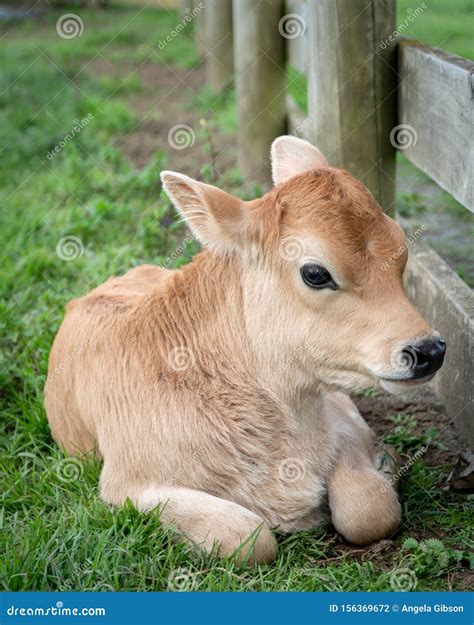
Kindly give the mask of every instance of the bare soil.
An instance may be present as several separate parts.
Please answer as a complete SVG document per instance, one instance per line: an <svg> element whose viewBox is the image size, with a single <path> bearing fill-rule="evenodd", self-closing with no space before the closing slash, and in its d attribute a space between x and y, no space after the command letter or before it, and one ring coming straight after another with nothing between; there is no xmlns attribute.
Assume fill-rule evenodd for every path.
<svg viewBox="0 0 474 625"><path fill-rule="evenodd" d="M205 84L205 69L203 64L198 65L190 70L147 62L137 68L133 62L126 62L119 65L109 63L104 59L96 59L87 66L87 71L97 77L104 76L125 79L130 76L138 78L143 89L139 94L129 96L127 100L139 121L133 129L119 138L116 144L137 169L141 169L151 162L156 151L161 150L166 151L168 168L198 178L202 165L212 160L218 176L236 164L236 139L232 134L211 133L213 156L208 153L205 162L203 158L203 148L210 152L206 134L201 125L202 118L212 125L213 110L206 108L198 90ZM175 146L177 142L172 142L173 129L177 126L186 126L190 128L186 147ZM197 109L196 104L205 109L201 114Z"/></svg>
<svg viewBox="0 0 474 625"><path fill-rule="evenodd" d="M417 424L412 433L421 438L430 427L434 427L440 432L437 441L440 445L430 445L424 457L427 464L432 466L444 464L455 464L461 442L454 428L454 424L432 390L428 387L422 388L410 395L396 396L383 392L377 397L358 397L354 399L362 415L377 434L381 436L393 430L394 426L393 421L389 418L398 413L415 416Z"/></svg>

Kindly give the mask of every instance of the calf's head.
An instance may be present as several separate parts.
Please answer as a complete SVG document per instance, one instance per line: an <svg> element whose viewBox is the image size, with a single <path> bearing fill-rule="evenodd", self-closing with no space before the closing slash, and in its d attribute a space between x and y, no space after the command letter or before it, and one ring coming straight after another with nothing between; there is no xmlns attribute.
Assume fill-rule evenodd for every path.
<svg viewBox="0 0 474 625"><path fill-rule="evenodd" d="M354 391L379 381L388 391L430 380L443 363L446 343L427 324L408 300L403 289L402 278L407 259L407 247L404 233L397 223L384 214L368 190L347 171L330 167L320 152L308 142L284 135L272 144L272 164L275 187L261 199L245 202L214 187L173 172L162 172L162 181L164 188L197 237L217 254L235 255L239 257L248 331L257 348L267 353L271 363L291 364L292 369L308 383L312 381Z"/></svg>

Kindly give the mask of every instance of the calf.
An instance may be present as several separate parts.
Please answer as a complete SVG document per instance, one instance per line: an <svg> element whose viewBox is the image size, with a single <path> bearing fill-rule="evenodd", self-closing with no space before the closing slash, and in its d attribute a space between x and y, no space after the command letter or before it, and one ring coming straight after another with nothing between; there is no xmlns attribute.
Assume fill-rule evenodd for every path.
<svg viewBox="0 0 474 625"><path fill-rule="evenodd" d="M99 488L103 501L119 506L128 498L143 512L159 507L163 524L177 529L182 539L207 551L263 561L272 561L278 548L270 528L291 532L314 527L329 518L346 540L362 545L394 533L400 522L400 504L391 482L379 468L373 434L344 390L357 391L378 383L390 390L430 380L443 361L445 345L410 304L403 291L402 276L408 255L402 229L382 211L366 188L346 171L330 167L316 147L293 137L279 137L271 147L275 187L261 199L245 202L211 186L174 172L162 172L162 186L205 249L179 271L144 265L112 279L71 304L52 348L44 400L53 436L69 454L97 453L104 459Z"/></svg>

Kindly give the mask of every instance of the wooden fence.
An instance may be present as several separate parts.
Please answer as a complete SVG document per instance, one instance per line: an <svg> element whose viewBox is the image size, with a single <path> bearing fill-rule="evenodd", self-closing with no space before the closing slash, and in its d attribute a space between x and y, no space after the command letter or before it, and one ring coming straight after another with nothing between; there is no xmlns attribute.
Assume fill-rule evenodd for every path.
<svg viewBox="0 0 474 625"><path fill-rule="evenodd" d="M470 210L474 210L472 177L473 147L474 63L410 40L401 40L396 31L396 0L258 0L194 0L194 4L181 0L181 11L199 10L194 31L206 65L208 82L216 91L227 87L232 79L236 87L239 130L239 164L244 175L269 180L270 170L268 156L271 140L284 132L294 132L315 143L334 165L346 168L367 185L387 213L394 215L396 149L403 149L407 158ZM405 277L408 294L427 319L446 338L448 345L445 365L436 377L435 389L467 443L474 447L472 352L474 294L433 250L418 242L410 247L410 257ZM308 112L302 111L288 94L287 63L307 79Z"/></svg>

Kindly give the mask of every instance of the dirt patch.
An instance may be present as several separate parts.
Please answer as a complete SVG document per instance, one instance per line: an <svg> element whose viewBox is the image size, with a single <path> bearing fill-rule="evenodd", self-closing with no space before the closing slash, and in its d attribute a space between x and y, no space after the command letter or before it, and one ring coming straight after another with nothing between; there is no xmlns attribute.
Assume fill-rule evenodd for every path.
<svg viewBox="0 0 474 625"><path fill-rule="evenodd" d="M139 93L125 97L127 101L139 120L132 130L119 137L115 143L136 168L140 169L150 164L156 151L161 149L167 154L167 168L198 178L202 167L212 162L218 176L236 165L236 141L234 135L210 132L212 148L209 144L207 134L201 127L201 119L205 119L212 128L213 113L200 96L199 91L205 82L205 67L201 63L190 70L147 62L138 67L130 62L121 63L119 67L103 59L96 59L86 67L86 71L96 77L106 76L125 80L130 77L138 78L143 90Z"/></svg>
<svg viewBox="0 0 474 625"><path fill-rule="evenodd" d="M416 437L423 438L428 430L433 427L437 429L439 433L434 444L429 446L424 459L429 465L454 464L458 453L462 446L454 428L454 424L442 405L431 390L428 388L419 390L412 395L394 396L382 391L377 397L356 397L354 400L363 416L379 437L394 430L394 421L390 418L397 414L412 415L417 421L412 433Z"/></svg>

